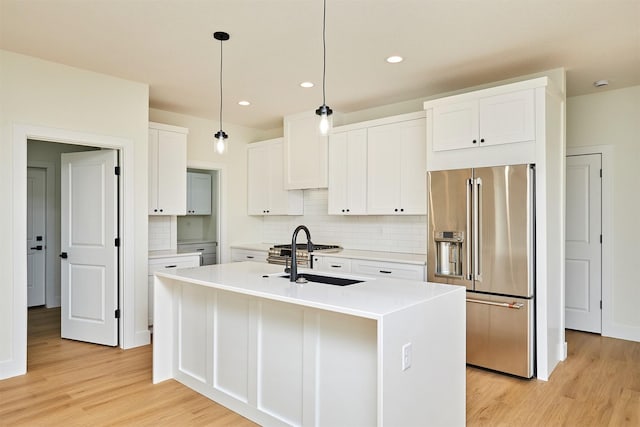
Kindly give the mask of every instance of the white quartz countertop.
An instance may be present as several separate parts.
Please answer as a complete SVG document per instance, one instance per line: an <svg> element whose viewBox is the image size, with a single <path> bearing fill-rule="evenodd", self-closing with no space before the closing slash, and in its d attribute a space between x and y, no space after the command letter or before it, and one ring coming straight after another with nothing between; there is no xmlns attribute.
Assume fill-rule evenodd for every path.
<svg viewBox="0 0 640 427"><path fill-rule="evenodd" d="M314 255L318 256L333 257L368 260L384 262L397 262L409 264L424 265L426 264L426 254L420 254L399 253L391 252L383 252L363 250L344 249L338 252L315 252Z"/></svg>
<svg viewBox="0 0 640 427"><path fill-rule="evenodd" d="M177 245L184 244L189 244L208 243L212 243L217 245L217 241L215 240L203 238L196 238L192 239L184 239L177 241Z"/></svg>
<svg viewBox="0 0 640 427"><path fill-rule="evenodd" d="M179 253L175 250L165 250L149 251L148 255L148 259L153 259L173 257L180 257L199 256L202 254L199 252L191 252Z"/></svg>
<svg viewBox="0 0 640 427"><path fill-rule="evenodd" d="M240 262L162 271L154 273L161 278L169 278L218 289L347 314L374 319L380 319L387 315L407 308L419 303L433 299L450 292L465 292L465 287L389 278L362 278L364 282L347 286L339 286L310 282L303 284L290 283L288 279L279 277L282 273L282 266L255 262ZM351 275L325 274L336 277L359 277ZM314 274L313 270L300 269L298 273L307 272Z"/></svg>

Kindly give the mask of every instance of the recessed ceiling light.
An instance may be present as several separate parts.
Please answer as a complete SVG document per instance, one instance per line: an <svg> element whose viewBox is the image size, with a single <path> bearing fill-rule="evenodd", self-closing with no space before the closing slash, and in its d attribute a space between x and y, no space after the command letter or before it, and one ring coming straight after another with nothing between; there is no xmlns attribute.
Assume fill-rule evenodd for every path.
<svg viewBox="0 0 640 427"><path fill-rule="evenodd" d="M238 104L242 106L249 106L250 104L250 102L249 101L241 100L243 101L239 101Z"/></svg>
<svg viewBox="0 0 640 427"><path fill-rule="evenodd" d="M391 56L386 59L386 61L389 63L398 63L403 61L403 57L399 56Z"/></svg>
<svg viewBox="0 0 640 427"><path fill-rule="evenodd" d="M311 82L304 82L300 83L300 86L304 88L310 88L314 86L315 85Z"/></svg>
<svg viewBox="0 0 640 427"><path fill-rule="evenodd" d="M598 80L593 83L593 85L597 88L606 86L610 83L609 82L608 80L602 79L603 80Z"/></svg>

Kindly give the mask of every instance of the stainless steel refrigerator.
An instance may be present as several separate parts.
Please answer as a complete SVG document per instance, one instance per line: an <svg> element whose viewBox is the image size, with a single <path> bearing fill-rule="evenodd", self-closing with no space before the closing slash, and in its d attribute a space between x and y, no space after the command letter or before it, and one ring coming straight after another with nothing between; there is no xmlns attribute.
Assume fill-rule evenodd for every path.
<svg viewBox="0 0 640 427"><path fill-rule="evenodd" d="M535 205L535 169L533 164L428 172L428 260L427 265L428 281L467 286L467 363L527 378L534 376L535 342Z"/></svg>

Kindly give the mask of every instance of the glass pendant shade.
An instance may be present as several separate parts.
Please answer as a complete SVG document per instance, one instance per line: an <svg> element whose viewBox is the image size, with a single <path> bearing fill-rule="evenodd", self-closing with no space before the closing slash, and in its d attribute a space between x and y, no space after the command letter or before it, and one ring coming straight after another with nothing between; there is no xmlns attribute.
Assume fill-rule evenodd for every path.
<svg viewBox="0 0 640 427"><path fill-rule="evenodd" d="M228 136L221 128L221 130L217 132L214 136L215 140L215 149L216 153L221 154L222 154L226 153L227 149L227 145L228 145L226 140Z"/></svg>

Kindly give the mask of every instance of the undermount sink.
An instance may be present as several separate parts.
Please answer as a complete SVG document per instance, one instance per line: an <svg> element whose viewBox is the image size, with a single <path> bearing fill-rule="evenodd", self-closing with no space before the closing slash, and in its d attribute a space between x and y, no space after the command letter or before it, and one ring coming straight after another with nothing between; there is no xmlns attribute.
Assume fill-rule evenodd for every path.
<svg viewBox="0 0 640 427"><path fill-rule="evenodd" d="M318 275L305 273L300 273L302 274L298 274L298 278L303 278L310 282L321 283L339 286L346 286L355 284L363 282L363 280L350 279L337 277L325 276ZM288 279L291 277L288 275L278 276L280 277Z"/></svg>

